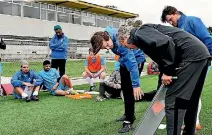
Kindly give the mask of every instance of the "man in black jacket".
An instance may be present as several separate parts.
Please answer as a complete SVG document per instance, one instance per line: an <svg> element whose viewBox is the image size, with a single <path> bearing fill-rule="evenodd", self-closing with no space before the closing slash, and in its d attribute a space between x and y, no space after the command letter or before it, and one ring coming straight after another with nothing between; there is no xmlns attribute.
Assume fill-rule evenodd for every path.
<svg viewBox="0 0 212 135"><path fill-rule="evenodd" d="M203 87L208 66L210 62L210 55L206 47L202 42L192 35L177 28L167 26L151 24L147 24L138 28L130 29L126 28L118 31L118 38L120 43L125 46L129 48L140 48L146 54L154 61L158 64L161 73L161 77L162 83L166 85L168 89L166 94L165 103L165 107L167 126L167 135L181 135L181 127L184 119L185 127L182 135L195 135L195 126L197 113L197 109L199 100ZM173 75L179 78L176 80L172 80Z"/></svg>

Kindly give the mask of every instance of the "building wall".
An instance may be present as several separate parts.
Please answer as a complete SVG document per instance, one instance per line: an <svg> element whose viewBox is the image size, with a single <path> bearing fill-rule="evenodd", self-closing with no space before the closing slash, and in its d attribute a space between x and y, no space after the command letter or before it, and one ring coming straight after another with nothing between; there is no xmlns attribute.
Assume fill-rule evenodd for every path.
<svg viewBox="0 0 212 135"><path fill-rule="evenodd" d="M46 37L51 37L54 35L54 31L53 29L54 25L58 24L61 25L64 32L66 36L71 39L84 40L89 40L91 36L94 32L103 30L103 28L90 26L86 26L77 24L65 23L50 21L37 19L31 18L25 18L17 16L6 15L0 14L0 35L8 35L27 36Z"/></svg>

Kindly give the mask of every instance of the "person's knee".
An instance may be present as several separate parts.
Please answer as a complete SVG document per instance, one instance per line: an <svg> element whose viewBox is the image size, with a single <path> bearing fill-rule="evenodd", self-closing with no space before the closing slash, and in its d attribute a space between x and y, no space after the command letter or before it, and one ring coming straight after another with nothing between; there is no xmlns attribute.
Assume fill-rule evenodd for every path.
<svg viewBox="0 0 212 135"><path fill-rule="evenodd" d="M69 79L69 76L65 74L65 75L62 76L63 79Z"/></svg>
<svg viewBox="0 0 212 135"><path fill-rule="evenodd" d="M14 90L16 93L21 95L22 94L24 90L20 87L14 87Z"/></svg>
<svg viewBox="0 0 212 135"><path fill-rule="evenodd" d="M40 86L35 86L34 89L34 91L39 91L40 90Z"/></svg>
<svg viewBox="0 0 212 135"><path fill-rule="evenodd" d="M100 75L100 79L105 79L106 74L104 73L106 72L102 72Z"/></svg>

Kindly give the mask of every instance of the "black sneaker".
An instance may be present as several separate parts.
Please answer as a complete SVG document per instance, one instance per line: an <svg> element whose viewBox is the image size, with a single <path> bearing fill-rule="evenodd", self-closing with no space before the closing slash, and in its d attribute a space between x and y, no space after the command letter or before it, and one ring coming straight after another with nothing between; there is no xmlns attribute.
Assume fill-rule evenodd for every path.
<svg viewBox="0 0 212 135"><path fill-rule="evenodd" d="M36 101L40 101L39 100L38 96L32 96L32 100Z"/></svg>
<svg viewBox="0 0 212 135"><path fill-rule="evenodd" d="M118 133L126 133L133 129L132 126L132 124L130 123L126 123L124 122L122 126L119 130Z"/></svg>
<svg viewBox="0 0 212 135"><path fill-rule="evenodd" d="M30 102L31 100L31 98L29 97L27 97L23 99L27 102Z"/></svg>
<svg viewBox="0 0 212 135"><path fill-rule="evenodd" d="M124 114L123 116L117 119L116 118L116 122L121 122L125 120L126 118L126 116Z"/></svg>
<svg viewBox="0 0 212 135"><path fill-rule="evenodd" d="M95 87L96 86L90 86L89 92L90 91L94 91Z"/></svg>

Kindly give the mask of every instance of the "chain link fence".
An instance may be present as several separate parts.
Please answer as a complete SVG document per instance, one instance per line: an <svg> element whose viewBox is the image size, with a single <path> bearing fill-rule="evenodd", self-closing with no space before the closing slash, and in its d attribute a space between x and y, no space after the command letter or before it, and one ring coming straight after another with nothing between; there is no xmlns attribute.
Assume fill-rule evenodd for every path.
<svg viewBox="0 0 212 135"><path fill-rule="evenodd" d="M38 72L43 69L42 65L43 61L47 59L50 60L49 54L50 50L48 46L50 38L48 37L39 38L31 37L24 37L6 36L2 36L7 46L6 50L1 50L2 70L2 83L8 83L9 80L10 82L10 77L16 72L21 69L20 68L20 64L22 60L27 60L29 63L30 69L31 69ZM80 77L84 69L84 60L88 54L88 52L90 45L89 41L70 40L67 52L68 58L66 65L66 74L70 76L71 77ZM103 55L108 59L114 59L114 54L111 52L102 51L99 53ZM112 67L112 65L108 67ZM108 69L111 70L113 69Z"/></svg>

